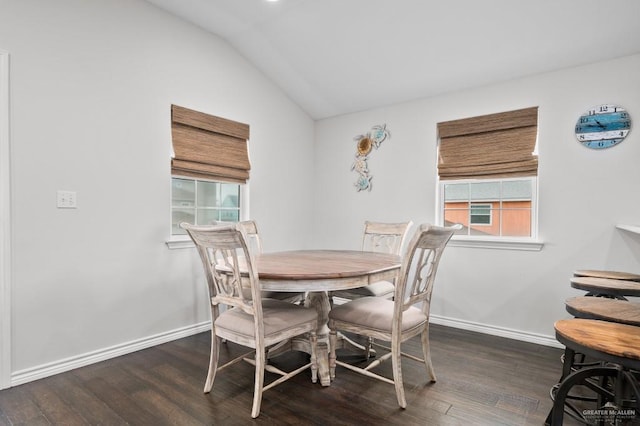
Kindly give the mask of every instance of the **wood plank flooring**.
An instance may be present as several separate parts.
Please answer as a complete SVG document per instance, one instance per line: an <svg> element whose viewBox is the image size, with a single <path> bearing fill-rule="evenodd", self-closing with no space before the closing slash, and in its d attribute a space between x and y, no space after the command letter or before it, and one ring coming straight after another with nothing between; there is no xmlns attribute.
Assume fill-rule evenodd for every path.
<svg viewBox="0 0 640 426"><path fill-rule="evenodd" d="M264 393L260 417L252 421L250 416L253 388L253 367L242 362L219 373L211 393L207 395L202 392L208 362L210 338L207 332L12 388L0 392L0 425L325 425L542 425L551 405L549 390L561 374L561 350L432 324L431 335L432 359L439 382L428 384L424 369L414 361L403 358L403 370L408 407L404 411L398 407L393 386L338 368L335 380L329 388L311 383L308 371ZM285 368L292 368L305 362L305 354L292 352L275 359L273 363ZM223 360L241 352L241 347L228 342L221 350ZM403 350L416 355L420 354L419 340L414 339L403 345ZM382 365L376 370L391 375L391 362ZM574 424L569 418L564 424Z"/></svg>

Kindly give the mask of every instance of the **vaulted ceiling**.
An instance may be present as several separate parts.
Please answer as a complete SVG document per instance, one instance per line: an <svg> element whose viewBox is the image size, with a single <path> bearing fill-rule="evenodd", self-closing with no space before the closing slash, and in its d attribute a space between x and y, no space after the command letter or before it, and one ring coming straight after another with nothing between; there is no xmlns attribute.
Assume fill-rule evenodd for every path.
<svg viewBox="0 0 640 426"><path fill-rule="evenodd" d="M315 119L320 119L574 66L597 62L640 52L640 0L280 0L274 3L263 0L146 0L223 38L274 82Z"/></svg>

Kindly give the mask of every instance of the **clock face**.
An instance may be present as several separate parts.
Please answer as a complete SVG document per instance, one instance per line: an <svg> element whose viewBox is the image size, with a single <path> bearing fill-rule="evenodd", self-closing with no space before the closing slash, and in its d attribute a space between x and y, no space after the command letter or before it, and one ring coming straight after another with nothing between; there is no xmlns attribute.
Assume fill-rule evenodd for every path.
<svg viewBox="0 0 640 426"><path fill-rule="evenodd" d="M575 131L576 137L581 144L589 148L596 149L610 148L622 142L629 132L631 128L631 118L627 111L622 107L610 104L604 104L592 108L579 117L575 127Z"/></svg>

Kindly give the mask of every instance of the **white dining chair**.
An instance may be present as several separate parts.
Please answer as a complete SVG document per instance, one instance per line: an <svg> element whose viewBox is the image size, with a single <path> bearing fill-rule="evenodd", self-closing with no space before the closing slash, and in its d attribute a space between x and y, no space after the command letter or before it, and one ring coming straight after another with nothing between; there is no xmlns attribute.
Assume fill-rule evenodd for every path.
<svg viewBox="0 0 640 426"><path fill-rule="evenodd" d="M211 317L211 346L209 366L204 388L205 394L211 391L217 372L242 360L255 364L254 396L251 415L254 419L259 415L263 392L310 368L313 383L317 381L316 331L318 319L316 310L280 300L262 298L262 293L259 278L252 255L239 225L199 226L183 223L179 225L185 229L195 243L203 265L208 286ZM267 363L266 354L267 349L289 339L307 333L311 343L311 356L309 362L291 372L285 372ZM253 349L253 350L219 366L219 350L222 339ZM278 379L264 386L264 371L281 375ZM244 289L246 280L250 287L249 296ZM227 309L221 312L220 305L226 305Z"/></svg>
<svg viewBox="0 0 640 426"><path fill-rule="evenodd" d="M410 229L413 223L412 221L396 223L365 221L362 242L362 251L367 251L400 255L403 246ZM353 300L365 297L380 297L388 299L393 299L395 291L395 282L383 280L374 282L365 286L352 289L340 290L329 293L329 303L333 306L335 298L339 298L349 300ZM351 346L355 349L361 349L366 360L376 351L372 350L373 339L370 337L364 346L350 340Z"/></svg>
<svg viewBox="0 0 640 426"><path fill-rule="evenodd" d="M238 225L245 236L249 249L255 256L263 253L263 245L261 236L258 230L257 222L254 220L248 220L239 222ZM267 291L262 291L262 298L269 298L286 301L290 303L303 303L305 296L305 292L289 292Z"/></svg>
<svg viewBox="0 0 640 426"><path fill-rule="evenodd" d="M368 251L400 255L403 245L412 225L412 221L397 223L392 223L365 221L364 230L362 240L362 251ZM390 299L393 298L395 287L394 283L389 281L378 281L365 286L353 289L341 290L332 292L331 296L351 300L370 296L381 297Z"/></svg>
<svg viewBox="0 0 640 426"><path fill-rule="evenodd" d="M407 406L404 391L401 364L401 355L423 363L430 380L435 382L436 378L430 357L429 336L429 317L431 297L438 266L445 247L452 236L461 226L440 227L424 224L415 232L404 257L400 274L395 287L394 300L377 297L364 297L334 307L329 313L328 326L330 330L330 354L329 359L330 377L335 378L336 364L355 372L395 385L398 404L403 408ZM336 359L337 331L345 331L375 339L374 345L390 351L363 367L352 365ZM421 336L423 359L401 351L401 343L417 335ZM393 380L370 371L390 357L392 361ZM391 347L378 344L378 340L389 342Z"/></svg>

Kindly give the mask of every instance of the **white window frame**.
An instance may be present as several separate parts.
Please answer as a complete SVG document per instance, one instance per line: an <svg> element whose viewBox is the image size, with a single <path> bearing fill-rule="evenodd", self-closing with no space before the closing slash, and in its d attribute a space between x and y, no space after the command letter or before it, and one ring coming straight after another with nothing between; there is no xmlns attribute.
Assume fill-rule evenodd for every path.
<svg viewBox="0 0 640 426"><path fill-rule="evenodd" d="M169 200L169 219L168 221L169 237L166 244L169 249L178 249L195 247L192 240L188 235L175 235L171 233L172 219L172 198L170 195ZM249 217L248 213L249 211L249 183L239 184L240 190L240 215L239 220L242 221ZM170 191L171 194L171 179L176 178L192 180L207 181L204 179L198 179L186 176L172 175L169 181ZM212 181L211 182L222 183L226 183L228 182L216 181Z"/></svg>
<svg viewBox="0 0 640 426"><path fill-rule="evenodd" d="M478 248L503 249L515 250L540 251L544 244L538 238L538 178L535 176L527 178L479 179L441 180L437 180L436 221L441 227L444 223L444 188L445 184L461 183L480 183L489 181L524 180L531 180L532 184L531 211L531 236L527 237L480 236L464 235L454 235L448 244L451 246Z"/></svg>

